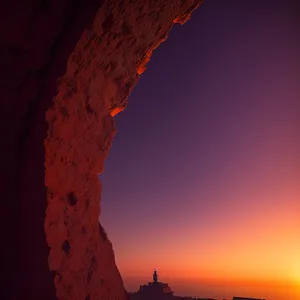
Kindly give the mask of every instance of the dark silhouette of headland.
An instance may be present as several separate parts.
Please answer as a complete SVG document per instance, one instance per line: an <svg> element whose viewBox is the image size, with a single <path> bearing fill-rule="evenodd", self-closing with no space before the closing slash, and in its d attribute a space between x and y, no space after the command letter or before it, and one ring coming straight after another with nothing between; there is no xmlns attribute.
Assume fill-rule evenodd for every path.
<svg viewBox="0 0 300 300"><path fill-rule="evenodd" d="M133 293L129 293L130 300L218 300L211 298L199 298L188 296L185 297L181 296L175 296L172 290L168 284L158 281L158 274L156 270L154 270L153 277L153 281L145 285L141 285L138 291ZM233 297L232 300L266 300L266 299L251 298L245 297ZM222 299L225 300L230 300L232 299Z"/></svg>
<svg viewBox="0 0 300 300"><path fill-rule="evenodd" d="M168 284L167 283L159 282L158 279L158 274L156 270L154 270L153 277L153 281L148 283L147 285L141 285L139 290L138 291L134 293L130 293L130 300L215 300L217 299L205 298L197 298L189 297L175 296L172 290Z"/></svg>

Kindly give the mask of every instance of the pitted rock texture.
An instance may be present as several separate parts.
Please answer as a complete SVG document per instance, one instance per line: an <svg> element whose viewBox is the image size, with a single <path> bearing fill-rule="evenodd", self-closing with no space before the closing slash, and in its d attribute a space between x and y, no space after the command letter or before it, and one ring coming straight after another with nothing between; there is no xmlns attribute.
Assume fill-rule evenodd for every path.
<svg viewBox="0 0 300 300"><path fill-rule="evenodd" d="M184 23L200 2L195 0L187 1L151 1L119 1L117 5L108 0L98 12L91 29L85 31L68 61L66 74L59 80L58 93L54 100L54 106L47 113L47 120L49 124L48 136L45 143L46 149L46 185L48 189L48 205L45 224L47 241L51 249L49 259L50 269L57 272L55 283L59 299L122 299L126 298L119 273L115 265L112 249L108 239L99 234L98 228L99 224L101 186L97 175L103 171L103 164L110 148L115 130L113 116L125 108L129 94L144 71L154 49L163 41L174 23Z"/></svg>
<svg viewBox="0 0 300 300"><path fill-rule="evenodd" d="M145 69L153 51L166 37L173 24L177 22L183 23L189 18L191 13L200 3L194 0L186 1L152 1L118 1L118 3L108 0L97 13L92 28L85 31L68 61L66 74L58 81L58 93L54 100L54 105L47 113L47 120L49 125L48 136L45 142L46 152L46 185L48 189L48 206L46 214L45 227L48 243L50 247L49 264L50 269L56 272L55 282L58 299L126 299L121 277L115 264L112 248L110 243L99 224L101 187L97 175L103 171L103 164L110 148L115 130L113 116L125 108L129 94Z"/></svg>
<svg viewBox="0 0 300 300"><path fill-rule="evenodd" d="M3 99L1 113L1 135L7 146L1 149L4 194L12 201L3 201L2 214L2 238L7 246L1 249L8 265L2 267L4 290L1 295L3 299L42 300L66 299L127 299L121 277L116 266L112 246L99 222L101 187L97 175L103 171L103 163L108 154L115 131L113 117L126 107L128 96L144 71L154 49L163 41L174 23L183 24L202 0L69 0L31 1L13 0L0 3L0 32L1 36L0 53L0 92Z"/></svg>
<svg viewBox="0 0 300 300"><path fill-rule="evenodd" d="M120 275L115 265L112 249L108 240L98 233L98 220L100 212L100 204L101 186L97 176L103 169L103 164L109 150L115 130L113 116L125 108L130 92L144 71L154 49L165 39L174 22L187 21L192 11L201 3L193 1L167 3L150 1L146 5L138 1L121 1L117 6L108 1L98 12L92 29L85 31L68 62L66 73L59 82L57 95L54 100L54 106L47 113L49 128L46 143L46 185L48 189L48 205L45 226L48 244L51 248L49 259L50 269L57 272L55 280L58 298L63 299L122 299L126 298Z"/></svg>

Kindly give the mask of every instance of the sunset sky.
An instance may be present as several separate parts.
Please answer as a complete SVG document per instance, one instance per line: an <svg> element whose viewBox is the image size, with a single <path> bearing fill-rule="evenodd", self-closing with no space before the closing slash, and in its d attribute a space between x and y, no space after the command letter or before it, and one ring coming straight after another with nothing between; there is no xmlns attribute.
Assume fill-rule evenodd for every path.
<svg viewBox="0 0 300 300"><path fill-rule="evenodd" d="M157 49L129 100L129 108L115 117L117 132L101 178L103 187L101 220L114 246L117 263L129 291L150 280L154 268L158 269L162 281L168 282L177 294L189 293L198 296L224 296L244 293L274 299L294 300L296 296L300 299L300 2L284 1L213 1L207 0L184 26L176 25L171 32L167 41ZM247 285L260 286L257 290L247 290ZM284 290L276 292L281 284Z"/></svg>

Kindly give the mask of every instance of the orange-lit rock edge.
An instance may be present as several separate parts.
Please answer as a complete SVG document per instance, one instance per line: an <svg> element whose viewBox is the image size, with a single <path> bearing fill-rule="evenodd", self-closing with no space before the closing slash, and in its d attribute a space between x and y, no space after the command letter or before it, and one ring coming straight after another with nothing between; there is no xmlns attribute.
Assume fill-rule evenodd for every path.
<svg viewBox="0 0 300 300"><path fill-rule="evenodd" d="M103 165L111 145L115 129L113 117L126 107L128 96L144 71L154 49L167 38L168 33L174 23L184 23L202 1L196 0L179 1L169 0L154 1L117 1L118 5L108 0L97 13L92 29L85 31L69 59L66 74L58 81L58 92L52 108L47 111L46 118L49 126L47 139L45 140L46 156L45 162L46 174L45 181L48 191L47 197L48 203L45 220L45 230L50 251L48 262L50 270L56 271L55 283L58 299L87 299L126 299L126 295L121 277L116 266L112 246L99 222L101 186L97 176L103 171Z"/></svg>

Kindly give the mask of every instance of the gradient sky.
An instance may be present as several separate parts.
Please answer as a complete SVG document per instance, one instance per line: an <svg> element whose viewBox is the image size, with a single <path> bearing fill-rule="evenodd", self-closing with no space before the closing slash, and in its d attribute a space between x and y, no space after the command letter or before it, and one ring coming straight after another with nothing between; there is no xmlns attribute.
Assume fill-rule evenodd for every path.
<svg viewBox="0 0 300 300"><path fill-rule="evenodd" d="M265 295L257 295L252 290L252 296L265 296L279 283L300 282L300 2L268 1L207 1L193 15L192 19L183 26L176 25L165 42L154 53L146 71L130 97L128 109L116 116L117 131L110 154L105 163L105 171L100 177L103 183L102 212L100 219L113 243L118 265L128 289L137 289L139 285L151 280L153 268L158 268L162 281L168 281L178 294L190 292L202 296L218 296L213 288L205 288L204 283L242 286L252 283L264 287ZM296 294L296 289L282 291L282 297L290 293L291 300ZM222 293L224 297L238 291L233 288ZM269 299L281 299L279 293L271 295Z"/></svg>

